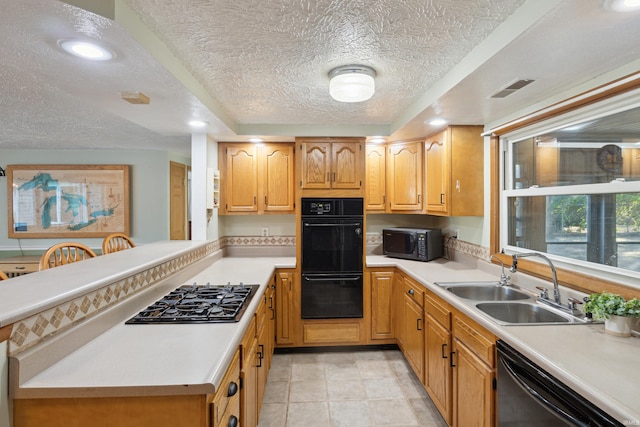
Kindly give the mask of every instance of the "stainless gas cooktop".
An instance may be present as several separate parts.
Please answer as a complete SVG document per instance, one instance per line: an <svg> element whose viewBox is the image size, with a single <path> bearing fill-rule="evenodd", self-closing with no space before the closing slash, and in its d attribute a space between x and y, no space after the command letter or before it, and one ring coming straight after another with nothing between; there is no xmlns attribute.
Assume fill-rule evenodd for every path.
<svg viewBox="0 0 640 427"><path fill-rule="evenodd" d="M238 322L259 286L254 284L246 285L242 283L235 285L213 285L209 284L201 285L195 284L182 286L174 290L127 321L126 324L150 324L211 323Z"/></svg>

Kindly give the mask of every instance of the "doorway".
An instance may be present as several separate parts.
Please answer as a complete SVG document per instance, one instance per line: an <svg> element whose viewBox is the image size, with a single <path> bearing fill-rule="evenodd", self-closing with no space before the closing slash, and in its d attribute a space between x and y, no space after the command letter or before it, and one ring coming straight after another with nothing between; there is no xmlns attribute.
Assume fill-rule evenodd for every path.
<svg viewBox="0 0 640 427"><path fill-rule="evenodd" d="M187 182L188 166L180 163L171 161L170 164L170 240L188 240L188 227L187 222L188 218L187 211Z"/></svg>

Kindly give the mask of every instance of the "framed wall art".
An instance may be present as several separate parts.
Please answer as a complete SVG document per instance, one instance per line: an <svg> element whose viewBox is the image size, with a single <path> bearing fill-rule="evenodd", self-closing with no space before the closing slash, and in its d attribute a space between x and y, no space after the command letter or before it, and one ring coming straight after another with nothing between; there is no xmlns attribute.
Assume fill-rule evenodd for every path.
<svg viewBox="0 0 640 427"><path fill-rule="evenodd" d="M8 165L6 169L8 189L8 238L78 238L103 237L114 232L121 232L129 234L129 165Z"/></svg>

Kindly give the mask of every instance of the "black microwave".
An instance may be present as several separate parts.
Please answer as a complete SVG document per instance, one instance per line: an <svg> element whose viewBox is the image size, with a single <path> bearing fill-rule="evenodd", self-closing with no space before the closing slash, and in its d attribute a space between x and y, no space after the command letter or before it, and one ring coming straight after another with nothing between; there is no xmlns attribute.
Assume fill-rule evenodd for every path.
<svg viewBox="0 0 640 427"><path fill-rule="evenodd" d="M427 261L442 257L443 243L440 229L418 228L388 228L382 230L383 238L383 254L392 257L414 260Z"/></svg>

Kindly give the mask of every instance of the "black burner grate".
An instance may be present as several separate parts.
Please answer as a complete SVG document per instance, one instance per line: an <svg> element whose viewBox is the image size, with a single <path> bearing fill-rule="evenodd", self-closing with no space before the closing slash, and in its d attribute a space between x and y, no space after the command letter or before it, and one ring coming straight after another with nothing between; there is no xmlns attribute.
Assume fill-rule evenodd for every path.
<svg viewBox="0 0 640 427"><path fill-rule="evenodd" d="M184 285L174 290L124 323L129 324L144 324L159 323L163 324L196 323L210 323L235 322L239 321L246 307L260 285L246 285L241 283L237 285L209 285L199 285L194 283L193 285Z"/></svg>

